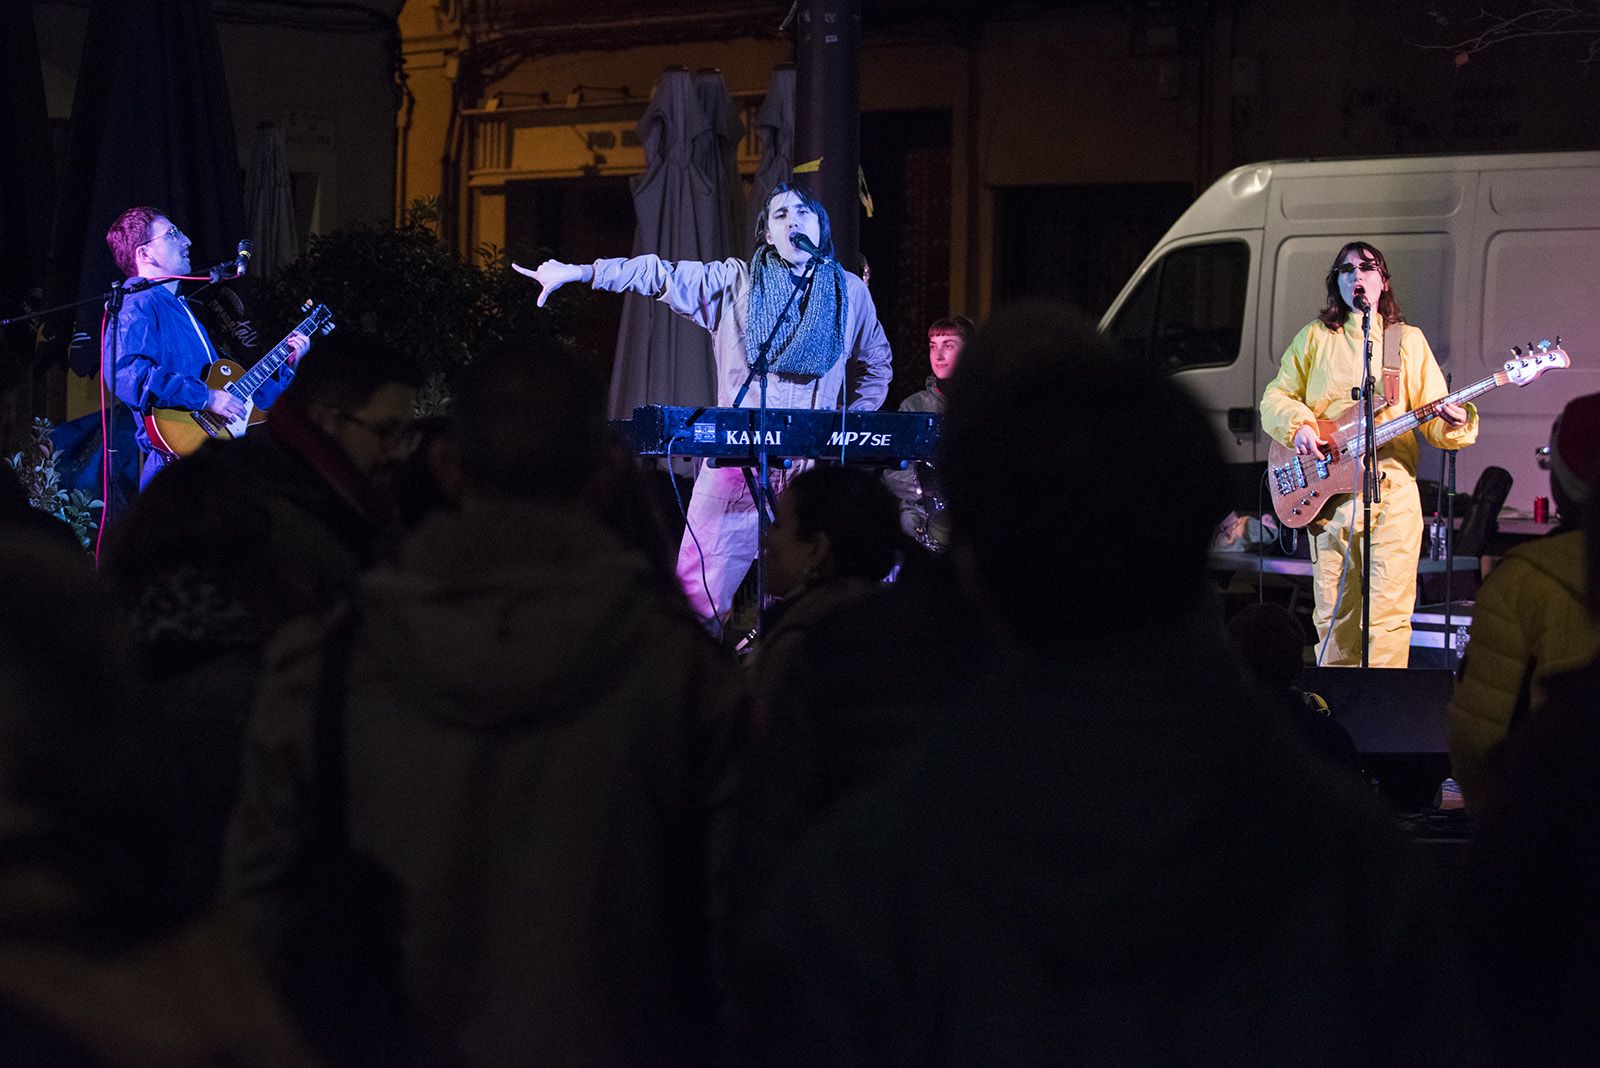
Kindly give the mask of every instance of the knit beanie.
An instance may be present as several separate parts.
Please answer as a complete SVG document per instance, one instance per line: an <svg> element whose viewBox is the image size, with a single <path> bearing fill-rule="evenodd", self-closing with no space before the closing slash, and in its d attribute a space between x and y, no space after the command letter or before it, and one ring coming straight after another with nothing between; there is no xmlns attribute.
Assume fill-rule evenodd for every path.
<svg viewBox="0 0 1600 1068"><path fill-rule="evenodd" d="M1575 398L1567 404L1552 429L1550 454L1552 474L1575 505L1585 505L1600 471L1600 392Z"/></svg>

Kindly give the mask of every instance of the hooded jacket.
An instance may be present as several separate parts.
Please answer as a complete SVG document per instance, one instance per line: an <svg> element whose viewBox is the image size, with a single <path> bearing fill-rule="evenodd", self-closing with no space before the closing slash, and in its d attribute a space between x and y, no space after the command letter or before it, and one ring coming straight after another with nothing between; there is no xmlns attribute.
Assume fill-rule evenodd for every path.
<svg viewBox="0 0 1600 1068"><path fill-rule="evenodd" d="M1390 818L1353 779L1307 753L1280 711L1251 696L1232 668L1218 628L1197 616L1137 634L1139 657L1124 657L1131 634L1050 656L1013 655L986 680L979 699L934 727L884 779L838 804L800 845L769 894L740 955L734 988L743 1000L748 1062L763 1064L985 1064L1448 1061L1462 1015L1454 998L1405 998L1427 974L1455 988L1435 896Z"/></svg>
<svg viewBox="0 0 1600 1068"><path fill-rule="evenodd" d="M397 562L365 576L356 600L357 628L346 676L350 839L397 877L407 913L405 976L430 1058L446 1062L515 1063L679 1060L703 1053L711 1030L708 907L731 758L744 707L736 675L687 612L661 593L644 557L624 547L591 515L574 507L500 502L431 518L403 543ZM294 861L304 825L312 708L327 624L291 626L272 649L249 738L226 868L229 888L250 903L269 954L281 929L281 878Z"/></svg>
<svg viewBox="0 0 1600 1068"><path fill-rule="evenodd" d="M1585 607L1583 531L1550 534L1513 549L1481 585L1474 609L1470 637L1460 679L1448 709L1448 732L1453 774L1469 807L1481 797L1487 759L1517 718L1542 706L1546 679L1586 664L1600 652L1600 629Z"/></svg>

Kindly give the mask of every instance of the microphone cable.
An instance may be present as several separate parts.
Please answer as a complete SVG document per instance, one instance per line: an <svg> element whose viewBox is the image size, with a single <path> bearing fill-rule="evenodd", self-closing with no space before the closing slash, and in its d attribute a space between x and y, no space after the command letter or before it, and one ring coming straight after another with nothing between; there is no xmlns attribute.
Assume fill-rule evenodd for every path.
<svg viewBox="0 0 1600 1068"><path fill-rule="evenodd" d="M668 438L666 452L667 466L666 471L672 486L676 503L683 518L685 529L694 545L699 561L699 570L703 588L712 611L712 619L717 621L720 632L720 614L709 585L704 552L687 514L687 508L683 500L672 466L672 446L675 441L687 439L687 434L681 431ZM758 545L758 552L762 551Z"/></svg>

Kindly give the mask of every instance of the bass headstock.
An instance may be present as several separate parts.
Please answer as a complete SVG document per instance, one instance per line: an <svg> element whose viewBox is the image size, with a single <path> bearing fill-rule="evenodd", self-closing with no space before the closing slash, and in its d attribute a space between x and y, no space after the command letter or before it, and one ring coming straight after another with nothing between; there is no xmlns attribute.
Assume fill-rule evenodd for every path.
<svg viewBox="0 0 1600 1068"><path fill-rule="evenodd" d="M1537 345L1531 342L1526 347L1514 346L1512 350L1515 357L1504 364L1504 370L1509 381L1519 386L1525 385L1550 369L1571 367L1571 358L1560 346L1561 339L1558 335L1553 343L1547 339L1541 340Z"/></svg>

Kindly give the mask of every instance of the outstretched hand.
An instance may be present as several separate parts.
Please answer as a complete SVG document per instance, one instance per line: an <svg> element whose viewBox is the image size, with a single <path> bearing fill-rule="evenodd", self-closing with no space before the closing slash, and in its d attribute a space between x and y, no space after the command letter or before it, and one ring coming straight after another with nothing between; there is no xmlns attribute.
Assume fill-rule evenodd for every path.
<svg viewBox="0 0 1600 1068"><path fill-rule="evenodd" d="M536 302L539 307L545 306L548 296L564 285L583 280L583 268L551 259L541 263L537 269L531 270L515 263L511 264L514 271L536 280L542 287L541 292Z"/></svg>

